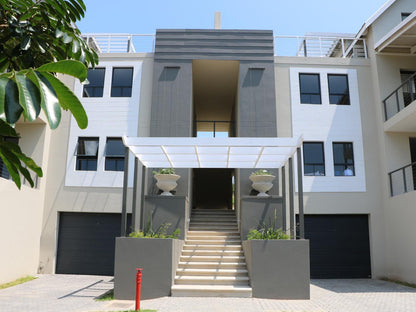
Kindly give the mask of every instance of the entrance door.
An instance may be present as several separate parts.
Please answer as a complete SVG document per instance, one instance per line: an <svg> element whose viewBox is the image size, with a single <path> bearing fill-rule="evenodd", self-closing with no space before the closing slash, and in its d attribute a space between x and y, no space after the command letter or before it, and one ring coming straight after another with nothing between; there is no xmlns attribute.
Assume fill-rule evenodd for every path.
<svg viewBox="0 0 416 312"><path fill-rule="evenodd" d="M232 209L232 200L233 190L232 185L233 169L193 169L193 208L200 209Z"/></svg>

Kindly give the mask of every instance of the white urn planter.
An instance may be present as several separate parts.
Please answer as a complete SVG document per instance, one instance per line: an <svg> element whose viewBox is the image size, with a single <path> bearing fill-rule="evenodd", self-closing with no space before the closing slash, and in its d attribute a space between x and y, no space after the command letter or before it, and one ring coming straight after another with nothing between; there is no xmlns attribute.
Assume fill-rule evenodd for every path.
<svg viewBox="0 0 416 312"><path fill-rule="evenodd" d="M249 179L253 182L252 184L252 188L257 191L259 192L256 196L263 197L268 197L269 195L265 193L270 190L273 186L273 185L272 181L276 178L274 177L276 176L268 174L264 175L257 175L253 174L249 176Z"/></svg>
<svg viewBox="0 0 416 312"><path fill-rule="evenodd" d="M163 196L174 196L169 192L176 188L177 184L176 182L180 177L179 175L175 174L155 174L154 176L157 181L156 185L159 189L163 191L160 195Z"/></svg>

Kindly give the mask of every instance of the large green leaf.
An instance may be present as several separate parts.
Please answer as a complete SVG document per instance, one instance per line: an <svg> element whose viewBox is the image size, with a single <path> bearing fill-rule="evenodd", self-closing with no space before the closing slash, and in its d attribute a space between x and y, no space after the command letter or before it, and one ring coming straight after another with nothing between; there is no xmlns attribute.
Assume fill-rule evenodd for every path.
<svg viewBox="0 0 416 312"><path fill-rule="evenodd" d="M0 136L7 137L19 137L17 133L14 128L3 120L0 119Z"/></svg>
<svg viewBox="0 0 416 312"><path fill-rule="evenodd" d="M55 72L69 75L73 76L77 78L82 82L87 78L87 69L85 65L78 61L70 60L63 60L56 62L48 63L37 68L38 73L39 72Z"/></svg>
<svg viewBox="0 0 416 312"><path fill-rule="evenodd" d="M19 189L21 188L21 181L19 173L17 168L20 163L19 159L8 149L6 143L8 143L9 142L0 141L0 157L5 165L7 169L13 180Z"/></svg>
<svg viewBox="0 0 416 312"><path fill-rule="evenodd" d="M81 129L85 129L88 125L88 119L85 111L80 101L70 89L58 79L51 74L47 72L40 72L41 75L47 79L55 91L60 104L62 108L70 110L78 125Z"/></svg>
<svg viewBox="0 0 416 312"><path fill-rule="evenodd" d="M41 109L40 102L40 97L39 90L35 84L28 78L24 74L20 73L16 73L15 77L18 88L19 94L19 102L23 109L23 113L25 117L28 121L32 121L36 119L39 114Z"/></svg>
<svg viewBox="0 0 416 312"><path fill-rule="evenodd" d="M60 123L61 117L61 108L59 104L59 101L53 88L49 81L39 73L37 73L31 70L27 77L33 80L39 89L41 97L41 106L46 116L51 129L56 129Z"/></svg>
<svg viewBox="0 0 416 312"><path fill-rule="evenodd" d="M5 116L5 120L9 123L13 124L17 122L23 110L19 103L19 94L17 85L12 79L5 77L0 77L0 111L2 111Z"/></svg>

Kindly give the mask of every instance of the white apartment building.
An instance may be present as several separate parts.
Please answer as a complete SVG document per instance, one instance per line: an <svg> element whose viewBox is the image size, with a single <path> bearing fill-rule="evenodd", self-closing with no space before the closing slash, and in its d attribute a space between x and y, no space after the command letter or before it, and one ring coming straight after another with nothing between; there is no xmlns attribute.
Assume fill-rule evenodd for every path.
<svg viewBox="0 0 416 312"><path fill-rule="evenodd" d="M22 149L43 167L44 173L34 189L24 186L20 192L1 167L0 194L3 203L0 212L0 244L4 257L0 257L0 283L34 273L114 274L114 238L121 234L125 148L122 137L153 137L176 138L192 137L285 138L300 139L302 152L304 232L310 243L310 278L390 278L416 283L416 228L412 225L416 215L416 14L416 3L411 0L389 0L365 22L357 34L309 34L304 37L275 36L269 31L223 30L158 30L154 38L131 35L86 35L86 40L99 51L100 62L88 75L89 85L85 86L65 77L61 77L82 101L89 119L88 129L80 130L69 114L64 114L59 129L51 131L42 117L32 123L20 122L16 125ZM184 197L189 209L208 208L235 210L239 222L242 202L253 195L248 177L252 170L242 166L222 168L208 162L206 166L176 167L181 176L175 195ZM136 206L144 207L141 198L157 195L158 191L150 174L142 178L147 169L140 167L134 172L135 155L130 153L125 205L129 214L127 224L136 228L144 222L143 216L133 213ZM285 231L295 230L291 224L299 224L299 207L295 204L295 216L282 215L280 222ZM280 180L269 194L285 205L290 205ZM284 45L293 46L292 52L279 53ZM280 178L284 169L270 168ZM161 157L158 168L168 167ZM297 195L298 182L293 186Z"/></svg>

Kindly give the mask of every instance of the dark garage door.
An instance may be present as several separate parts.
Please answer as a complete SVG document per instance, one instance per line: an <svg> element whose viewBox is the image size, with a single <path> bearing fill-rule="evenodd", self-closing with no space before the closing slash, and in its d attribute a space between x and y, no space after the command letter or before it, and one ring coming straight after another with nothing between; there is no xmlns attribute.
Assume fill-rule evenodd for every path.
<svg viewBox="0 0 416 312"><path fill-rule="evenodd" d="M371 277L370 251L369 242L368 215L305 215L305 238L310 240L310 256L311 278L367 278Z"/></svg>
<svg viewBox="0 0 416 312"><path fill-rule="evenodd" d="M120 236L121 222L121 214L109 213L83 213L61 212L59 219L59 226L58 247L56 273L67 274L109 275L114 275L114 261L115 237Z"/></svg>

